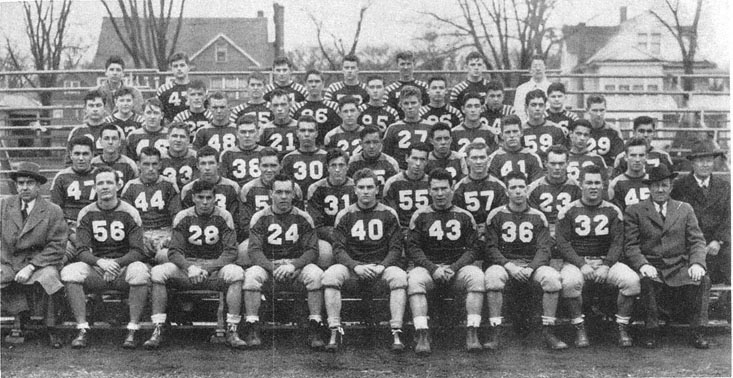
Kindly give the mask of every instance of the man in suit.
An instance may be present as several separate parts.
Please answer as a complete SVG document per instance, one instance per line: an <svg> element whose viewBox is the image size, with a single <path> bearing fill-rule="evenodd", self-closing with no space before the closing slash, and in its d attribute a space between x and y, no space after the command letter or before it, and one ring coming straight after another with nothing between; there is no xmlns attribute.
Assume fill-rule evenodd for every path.
<svg viewBox="0 0 733 378"><path fill-rule="evenodd" d="M700 283L710 279L707 275L705 240L699 226L692 207L687 203L670 199L672 179L678 174L671 173L665 165L651 168L648 179L643 182L650 186L650 198L636 204L627 207L625 217L625 251L628 262L641 275L641 302L646 308L646 332L642 345L649 348L655 348L658 331L660 307L674 303L681 304L676 309L689 310L690 320L690 343L698 349L708 349L709 345L700 332L702 324L702 303L706 285Z"/></svg>
<svg viewBox="0 0 733 378"><path fill-rule="evenodd" d="M16 323L6 341L11 342L23 342L20 320L20 314L29 310L26 295L28 286L39 284L48 295L53 297L49 301L58 302L63 286L60 279L59 270L64 253L67 237L67 227L61 207L42 198L39 194L40 187L48 180L39 173L40 169L38 164L27 162L21 162L16 170L8 175L15 182L18 194L0 199L1 234L0 239L0 288L2 288L2 309L16 317ZM45 324L50 327L56 325L52 310L56 307L49 303L49 309ZM57 348L61 346L60 339L49 332L51 344Z"/></svg>

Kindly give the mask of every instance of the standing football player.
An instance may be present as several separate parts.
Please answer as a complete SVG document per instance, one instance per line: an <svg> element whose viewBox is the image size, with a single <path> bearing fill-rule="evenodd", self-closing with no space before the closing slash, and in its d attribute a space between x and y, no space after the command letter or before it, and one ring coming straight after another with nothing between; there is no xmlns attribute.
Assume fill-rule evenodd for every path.
<svg viewBox="0 0 733 378"><path fill-rule="evenodd" d="M192 80L187 87L187 92L188 108L175 116L171 122L182 122L189 126L189 134L196 135L197 131L210 125L213 119L213 115L210 109L207 109L205 105L207 93L206 85L201 80Z"/></svg>
<svg viewBox="0 0 733 378"><path fill-rule="evenodd" d="M325 92L324 96L325 100L339 102L343 97L352 96L358 100L357 106L369 102L370 97L365 84L359 80L359 58L355 55L349 54L344 57L342 64L343 81L336 82L329 85Z"/></svg>
<svg viewBox="0 0 733 378"><path fill-rule="evenodd" d="M417 88L419 93L418 96L421 104L425 104L429 102L428 89L427 83L423 81L414 78L414 62L415 58L413 53L409 51L400 51L395 58L399 72L399 80L386 87L387 104L396 109L400 115L400 118L404 116L404 109L401 108L401 92L404 87L408 86Z"/></svg>
<svg viewBox="0 0 733 378"><path fill-rule="evenodd" d="M402 169L406 169L406 157L409 153L411 145L419 142L426 143L431 125L419 118L419 110L421 106L421 92L417 87L409 86L405 86L400 89L400 107L403 111L405 117L401 120L396 122L388 127L383 139L384 143L384 152L389 155L395 158Z"/></svg>
<svg viewBox="0 0 733 378"><path fill-rule="evenodd" d="M489 157L489 172L498 178L503 180L509 172L515 171L520 171L526 175L531 182L537 179L542 175L542 163L538 155L534 153L530 150L522 147L522 133L521 120L515 115L511 115L504 118L501 125L502 131L502 142L499 149L492 153Z"/></svg>
<svg viewBox="0 0 733 378"><path fill-rule="evenodd" d="M377 177L379 190L377 196L381 198L383 187L386 181L391 177L397 174L400 170L397 161L391 156L382 153L382 142L379 127L372 125L363 128L360 133L360 142L361 152L350 156L347 175L351 177L358 171L365 168L369 168Z"/></svg>
<svg viewBox="0 0 733 378"><path fill-rule="evenodd" d="M188 125L181 123L171 123L168 128L168 139L169 147L166 152L161 153L161 174L177 184L181 189L193 179L197 176L197 167L196 152L190 147L190 137Z"/></svg>
<svg viewBox="0 0 733 378"><path fill-rule="evenodd" d="M642 138L632 137L626 144L625 149L625 153L627 164L627 168L625 172L611 180L608 186L608 197L610 201L624 211L627 207L645 200L650 196L649 186L642 182L648 178L646 170L647 153L648 147L646 140Z"/></svg>
<svg viewBox="0 0 733 378"><path fill-rule="evenodd" d="M152 146L158 149L162 154L166 152L168 148L168 143L167 136L168 132L167 128L163 126L163 114L161 101L156 98L150 98L145 101L144 108L144 117L145 121L142 128L135 130L129 134L127 138L126 155L133 160L138 160L140 151L145 147Z"/></svg>
<svg viewBox="0 0 733 378"><path fill-rule="evenodd" d="M386 99L386 95L383 77L378 75L371 75L366 78L367 89L369 96L369 101L362 104L358 109L360 114L357 123L366 126L372 125L377 126L382 134L386 131L387 127L400 119L400 115L398 111L385 103Z"/></svg>
<svg viewBox="0 0 733 378"><path fill-rule="evenodd" d="M220 167L222 176L230 179L236 182L241 186L261 175L258 164L259 154L265 148L257 144L259 130L259 126L255 115L251 114L247 114L236 120L237 144L235 147L223 151L220 156Z"/></svg>
<svg viewBox="0 0 733 378"><path fill-rule="evenodd" d="M613 166L614 160L617 155L623 151L624 143L620 136L619 131L613 128L605 122L606 100L602 95L591 95L586 99L587 112L592 126L591 135L588 149L595 152L599 155L604 158L607 166Z"/></svg>
<svg viewBox="0 0 733 378"><path fill-rule="evenodd" d="M429 133L429 139L432 146L432 150L428 157L428 161L426 165L425 171L430 172L434 169L439 167L447 170L455 181L460 181L468 172L464 157L461 153L451 150L452 140L451 126L444 122L437 122L431 127Z"/></svg>
<svg viewBox="0 0 733 378"><path fill-rule="evenodd" d="M235 122L243 116L249 114L254 115L258 122L260 127L272 121L273 118L269 103L264 99L265 77L259 72L254 72L249 75L247 82L248 84L248 93L249 97L247 101L231 109L230 121Z"/></svg>
<svg viewBox="0 0 733 378"><path fill-rule="evenodd" d="M459 152L469 144L474 142L487 144L490 148L491 153L497 148L496 137L500 132L500 121L496 131L482 121L482 99L479 94L469 93L464 96L462 109L464 116L464 120L462 124L452 129L453 139L453 143L451 149Z"/></svg>
<svg viewBox="0 0 733 378"><path fill-rule="evenodd" d="M170 57L169 62L170 69L173 71L173 81L160 86L156 92L156 96L162 105L163 117L168 123L178 114L188 108L187 91L190 80L189 76L190 62L188 55L183 52L177 52Z"/></svg>
<svg viewBox="0 0 733 378"><path fill-rule="evenodd" d="M469 93L478 93L482 98L486 96L488 91L489 81L482 76L486 68L482 55L474 50L465 57L466 71L466 79L455 85L450 92L450 104L454 107L459 109L462 108L464 96Z"/></svg>
<svg viewBox="0 0 733 378"><path fill-rule="evenodd" d="M546 106L547 98L545 94L542 90L534 90L527 93L525 100L525 104L528 118L526 123L523 126L523 142L525 147L539 156L544 161L546 157L546 152L549 147L556 144L562 145L566 144L565 132L558 126L546 120Z"/></svg>
<svg viewBox="0 0 733 378"><path fill-rule="evenodd" d="M424 120L430 123L444 122L449 124L454 128L463 122L463 115L459 109L446 102L446 79L443 77L431 77L428 82L429 103L420 108L420 117Z"/></svg>
<svg viewBox="0 0 733 378"><path fill-rule="evenodd" d="M292 75L293 63L286 57L279 57L274 59L273 64L273 73L274 83L266 86L265 89L264 100L271 102L276 90L284 91L290 103L298 103L304 101L308 94L306 88L292 79Z"/></svg>
<svg viewBox="0 0 733 378"><path fill-rule="evenodd" d="M360 145L361 140L360 136L363 126L359 125L357 120L359 116L358 106L358 99L348 96L339 99L339 116L342 121L341 125L329 131L324 138L324 145L326 149L334 148L338 148L344 151L350 156L360 153L362 149Z"/></svg>
<svg viewBox="0 0 733 378"><path fill-rule="evenodd" d="M323 75L319 70L312 69L306 72L306 83L308 94L305 100L294 105L291 111L291 118L298 119L305 114L316 119L318 128L317 144L320 146L324 145L324 138L327 133L337 127L342 121L340 115L339 102L324 100L323 95Z"/></svg>
<svg viewBox="0 0 733 378"><path fill-rule="evenodd" d="M277 89L272 92L269 101L273 118L272 122L268 123L261 128L259 145L275 148L279 152L279 156L282 157L286 154L296 149L296 141L297 121L291 117L291 102L287 91Z"/></svg>
<svg viewBox="0 0 733 378"><path fill-rule="evenodd" d="M230 113L229 109L228 98L223 92L215 92L209 98L209 107L208 111L211 113L212 117L210 124L198 130L195 135L193 146L196 150L200 150L202 147L207 146L213 147L218 153L237 146L237 129L234 123L230 122L229 117Z"/></svg>

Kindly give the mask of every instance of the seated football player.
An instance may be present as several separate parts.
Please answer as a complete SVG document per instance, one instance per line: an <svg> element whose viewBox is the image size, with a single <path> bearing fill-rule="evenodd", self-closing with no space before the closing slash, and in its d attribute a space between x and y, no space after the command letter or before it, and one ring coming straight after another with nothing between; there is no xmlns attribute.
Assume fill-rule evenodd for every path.
<svg viewBox="0 0 733 378"><path fill-rule="evenodd" d="M308 342L311 348L320 349L325 345L321 337L323 298L321 282L323 271L317 264L319 256L319 245L312 218L305 211L293 206L296 186L292 178L279 174L273 178L271 190L271 205L253 215L250 224L250 233L248 241L247 253L252 265L246 269L243 288L245 306L247 335L245 339L248 346L255 347L261 344L259 333L259 312L263 291L268 292L263 286L267 283L274 292L287 288L307 291L309 331Z"/></svg>
<svg viewBox="0 0 733 378"><path fill-rule="evenodd" d="M87 313L85 289L95 291L112 289L129 291L129 317L128 332L122 347L131 349L137 346L136 334L139 329L139 321L147 300L150 283L150 268L145 262L148 258L144 252L142 222L138 211L132 206L117 198L119 179L115 171L108 167L99 167L95 173L94 189L98 198L95 202L83 208L79 213L76 240L76 249L78 261L65 266L61 271L61 280L65 284L67 298L77 324L78 333L71 343L71 348L85 348L88 344L89 324L86 317Z"/></svg>
<svg viewBox="0 0 733 378"><path fill-rule="evenodd" d="M529 286L538 286L542 291L542 332L545 343L552 349L566 349L567 345L558 339L552 332L556 319L556 312L561 288L560 273L549 266L550 252L553 242L550 235L547 220L542 212L528 205L528 192L526 176L520 172L512 172L506 176L507 191L509 199L509 203L491 211L486 220L487 244L486 257L490 266L485 272L486 298L488 304L490 329L488 341L482 346L488 349L495 350L499 348L499 327L503 321L501 315L504 291ZM521 332L527 329L522 316L513 316L515 329ZM527 300L522 298L514 298L514 301Z"/></svg>
<svg viewBox="0 0 733 378"><path fill-rule="evenodd" d="M326 157L328 176L312 184L308 191L306 209L313 219L317 234L319 239L332 243L334 222L338 213L357 201L354 189L354 180L346 175L348 155L337 147L328 151Z"/></svg>
<svg viewBox="0 0 733 378"><path fill-rule="evenodd" d="M466 348L470 353L482 350L477 331L481 321L481 313L485 289L483 273L479 266L473 265L481 248L477 236L477 227L473 217L469 212L452 204L453 182L449 172L439 167L430 173L428 181L432 205L418 208L411 218L407 243L407 256L415 265L408 273L408 294L417 340L415 351L418 355L426 355L431 353L429 337L427 294L439 286L449 288L466 296L465 303L467 315L466 324L467 329Z"/></svg>
<svg viewBox="0 0 733 378"><path fill-rule="evenodd" d="M185 289L205 289L226 291L227 314L226 318L227 326L226 343L233 348L242 348L248 346L240 338L237 330L241 319L242 285L244 278L244 269L235 263L237 256L237 246L233 218L228 212L215 205L214 184L206 181L196 181L191 188L194 206L179 212L174 219L172 237L168 251L168 262L156 266L151 270L152 292L152 321L155 326L151 338L143 344L148 349L157 349L163 340L163 328L167 317L166 312L168 288Z"/></svg>
<svg viewBox="0 0 733 378"><path fill-rule="evenodd" d="M335 263L325 271L322 278L328 325L332 334L326 348L330 351L337 351L343 331L341 327L341 296L342 290L359 295L364 289L380 294L389 292L390 326L393 337L391 351L400 352L405 348L400 338L406 301L407 275L400 263L403 241L397 213L391 208L377 201L377 178L368 168L355 172L357 202L339 212L333 232L334 255Z"/></svg>

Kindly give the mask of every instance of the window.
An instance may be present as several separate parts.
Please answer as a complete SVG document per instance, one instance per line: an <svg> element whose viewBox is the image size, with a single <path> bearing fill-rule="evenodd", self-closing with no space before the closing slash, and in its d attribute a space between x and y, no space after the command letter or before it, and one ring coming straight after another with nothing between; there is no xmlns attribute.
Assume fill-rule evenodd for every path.
<svg viewBox="0 0 733 378"><path fill-rule="evenodd" d="M651 85L647 85L647 91L653 92L651 91L657 91L659 90L658 85L654 84L649 84Z"/></svg>
<svg viewBox="0 0 733 378"><path fill-rule="evenodd" d="M212 90L219 89L223 89L223 78L212 78L210 81L210 89Z"/></svg>
<svg viewBox="0 0 733 378"><path fill-rule="evenodd" d="M605 85L604 90L607 91L615 91L615 85Z"/></svg>
<svg viewBox="0 0 733 378"><path fill-rule="evenodd" d="M644 85L642 84L636 84L632 86L632 90L635 91L640 91L640 92L644 90Z"/></svg>
<svg viewBox="0 0 733 378"><path fill-rule="evenodd" d="M641 50L642 50L646 51L648 47L647 46L647 34L645 33L638 33L637 43L637 47Z"/></svg>
<svg viewBox="0 0 733 378"><path fill-rule="evenodd" d="M619 91L630 91L630 86L628 85L619 85L618 88Z"/></svg>
<svg viewBox="0 0 733 378"><path fill-rule="evenodd" d="M228 47L225 43L220 45L216 45L215 48L215 62L218 63L223 63L227 62L227 57Z"/></svg>
<svg viewBox="0 0 733 378"><path fill-rule="evenodd" d="M77 88L81 87L81 84L79 80L64 80L63 85L64 88ZM67 95L76 94L80 94L80 92L78 91L66 91L63 93Z"/></svg>
<svg viewBox="0 0 733 378"><path fill-rule="evenodd" d="M653 33L651 34L650 43L650 52L653 54L660 54L661 52L661 34L659 33Z"/></svg>

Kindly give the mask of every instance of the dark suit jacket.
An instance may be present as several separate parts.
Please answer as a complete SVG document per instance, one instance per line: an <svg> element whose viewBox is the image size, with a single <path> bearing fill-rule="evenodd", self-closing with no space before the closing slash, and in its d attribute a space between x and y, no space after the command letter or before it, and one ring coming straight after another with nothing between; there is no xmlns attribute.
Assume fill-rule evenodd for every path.
<svg viewBox="0 0 733 378"><path fill-rule="evenodd" d="M712 176L709 183L709 188L706 195L704 190L699 187L692 173L677 179L674 183L671 195L672 198L680 201L689 203L692 207L698 220L699 226L702 231L707 243L715 240L723 242L725 246L730 246L731 236L731 218L730 209L731 187L729 182L724 179L718 177Z"/></svg>
<svg viewBox="0 0 733 378"><path fill-rule="evenodd" d="M640 267L646 264L650 264L659 270L661 280L668 285L675 286L700 284L691 280L687 272L688 268L693 264L699 264L706 269L706 259L705 240L700 229L692 207L686 203L670 199L667 204L666 220L663 222L653 203L651 198L628 207L624 216L625 234L625 253L631 267L638 271Z"/></svg>

